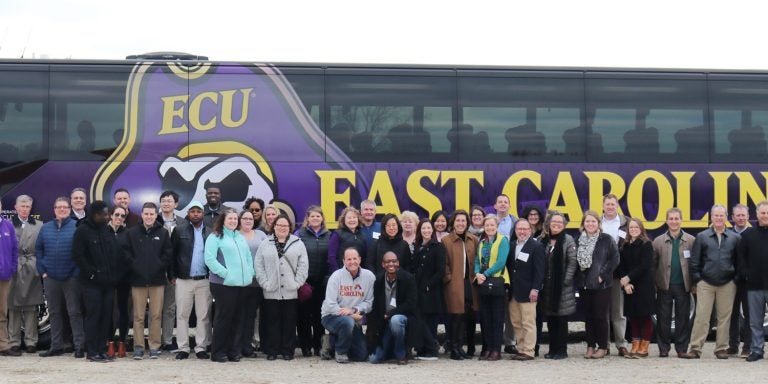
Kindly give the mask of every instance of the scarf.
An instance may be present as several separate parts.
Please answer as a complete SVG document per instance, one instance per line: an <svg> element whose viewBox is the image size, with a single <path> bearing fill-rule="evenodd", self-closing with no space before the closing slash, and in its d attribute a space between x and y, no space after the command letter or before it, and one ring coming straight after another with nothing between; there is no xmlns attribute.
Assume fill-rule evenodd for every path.
<svg viewBox="0 0 768 384"><path fill-rule="evenodd" d="M578 263L582 272L590 268L592 264L592 258L594 250L597 240L599 237L599 233L594 235L590 237L586 232L582 231L578 241L577 258Z"/></svg>
<svg viewBox="0 0 768 384"><path fill-rule="evenodd" d="M557 313L559 309L560 297L562 293L563 283L563 261L564 257L563 250L565 235L563 231L556 235L553 235L545 240L548 244L553 238L555 241L554 247L550 250L550 267L551 285L552 291L550 297L552 298L549 303L549 310L553 313Z"/></svg>

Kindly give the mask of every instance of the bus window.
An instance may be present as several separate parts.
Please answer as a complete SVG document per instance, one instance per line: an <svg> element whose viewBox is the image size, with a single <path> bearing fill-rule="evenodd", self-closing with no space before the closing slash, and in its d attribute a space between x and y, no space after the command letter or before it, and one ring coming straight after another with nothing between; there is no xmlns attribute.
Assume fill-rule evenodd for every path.
<svg viewBox="0 0 768 384"><path fill-rule="evenodd" d="M710 81L710 103L712 114L714 161L723 162L746 162L763 163L768 161L768 148L766 137L768 126L768 81L755 81Z"/></svg>
<svg viewBox="0 0 768 384"><path fill-rule="evenodd" d="M583 81L579 79L561 78L514 77L514 71L494 77L480 73L475 76L459 77L459 98L464 134L470 141L461 140L458 148L462 161L519 162L531 161L546 161L583 160L585 151L583 138L585 134L582 128L583 92ZM473 134L469 136L470 128Z"/></svg>
<svg viewBox="0 0 768 384"><path fill-rule="evenodd" d="M706 104L705 81L689 80L595 78L588 79L586 84L587 110L592 114L590 127L594 142L590 144L596 146L598 141L602 141L602 151L589 151L588 160L595 161L631 162L655 160L662 162L704 162L708 160L709 137L706 121Z"/></svg>
<svg viewBox="0 0 768 384"><path fill-rule="evenodd" d="M18 71L0 71L0 193L4 193L16 183L33 172L36 168L32 161L42 159L46 159L48 150L46 141L47 119L48 72Z"/></svg>
<svg viewBox="0 0 768 384"><path fill-rule="evenodd" d="M53 110L51 133L51 158L57 160L89 160L102 161L109 157L122 140L125 121L125 96L129 68L118 70L105 70L103 66L99 70L55 71L51 72L51 103Z"/></svg>
<svg viewBox="0 0 768 384"><path fill-rule="evenodd" d="M455 97L455 79L445 76L398 76L396 71L370 71L365 75L327 75L327 107L329 112L327 130L327 138L344 151L355 161L374 161L397 162L415 161L428 162L456 161L450 154L449 133L453 126L453 109Z"/></svg>

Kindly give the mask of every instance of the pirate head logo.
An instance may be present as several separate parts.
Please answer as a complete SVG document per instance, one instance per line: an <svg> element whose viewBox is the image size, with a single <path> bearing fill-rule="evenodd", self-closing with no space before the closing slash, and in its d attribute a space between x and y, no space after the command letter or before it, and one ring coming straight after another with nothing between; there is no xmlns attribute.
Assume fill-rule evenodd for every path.
<svg viewBox="0 0 768 384"><path fill-rule="evenodd" d="M288 80L276 67L263 64L196 64L141 62L133 68L126 91L125 129L121 143L94 176L91 187L91 199L110 199L117 188L128 188L132 197L132 209L138 209L145 201L157 201L162 190L175 190L180 196L177 212L184 215L191 201L205 201L205 188L212 186L220 187L223 204L239 209L249 197L254 196L274 204L294 219L296 210L319 202L320 192L316 171L321 170L352 168L351 161L330 141L326 142L324 133L314 122Z"/></svg>
<svg viewBox="0 0 768 384"><path fill-rule="evenodd" d="M215 142L211 143L196 144L188 148L184 148L175 156L169 156L159 165L158 172L161 178L163 190L174 190L179 194L178 211L186 212L191 201L205 201L205 190L210 187L218 187L221 192L223 204L233 207L241 208L250 196L257 196L267 201L273 200L275 187L273 172L260 154L251 148L239 143L231 142ZM185 157L185 153L196 154L191 157Z"/></svg>

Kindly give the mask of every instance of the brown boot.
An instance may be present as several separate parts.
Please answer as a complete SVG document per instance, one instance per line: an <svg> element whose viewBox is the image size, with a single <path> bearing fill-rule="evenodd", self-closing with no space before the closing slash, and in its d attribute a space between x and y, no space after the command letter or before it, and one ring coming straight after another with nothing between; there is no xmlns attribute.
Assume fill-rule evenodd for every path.
<svg viewBox="0 0 768 384"><path fill-rule="evenodd" d="M640 347L640 343L641 343L640 339L633 339L632 342L631 351L623 357L630 359L632 359L636 358L636 354L637 354Z"/></svg>
<svg viewBox="0 0 768 384"><path fill-rule="evenodd" d="M121 341L121 342L118 343L118 351L117 353L118 357L123 358L127 357L126 356L126 348L125 343Z"/></svg>
<svg viewBox="0 0 768 384"><path fill-rule="evenodd" d="M114 358L115 356L115 347L114 342L110 341L108 343L106 355L109 358Z"/></svg>
<svg viewBox="0 0 768 384"><path fill-rule="evenodd" d="M634 358L645 358L648 356L649 352L650 340L641 340L640 343L639 348L637 352L634 356L636 357Z"/></svg>

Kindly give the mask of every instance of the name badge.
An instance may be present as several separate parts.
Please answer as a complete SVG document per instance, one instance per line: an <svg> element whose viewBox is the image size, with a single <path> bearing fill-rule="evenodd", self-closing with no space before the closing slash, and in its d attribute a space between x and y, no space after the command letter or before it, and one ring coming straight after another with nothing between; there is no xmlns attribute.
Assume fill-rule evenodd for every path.
<svg viewBox="0 0 768 384"><path fill-rule="evenodd" d="M396 298L392 297L394 298L391 298L390 302L390 306L393 307L397 307Z"/></svg>
<svg viewBox="0 0 768 384"><path fill-rule="evenodd" d="M691 255L690 250L684 250L683 253L684 258L688 259L689 257L690 259Z"/></svg>
<svg viewBox="0 0 768 384"><path fill-rule="evenodd" d="M523 262L527 262L529 258L529 254L524 252L520 252L517 257L517 259L523 261Z"/></svg>
<svg viewBox="0 0 768 384"><path fill-rule="evenodd" d="M626 237L627 233L624 231L620 229L619 231L618 229L618 237L622 239L626 239Z"/></svg>
<svg viewBox="0 0 768 384"><path fill-rule="evenodd" d="M379 239L380 237L380 233L378 232L373 232L372 234L372 238L375 239Z"/></svg>

